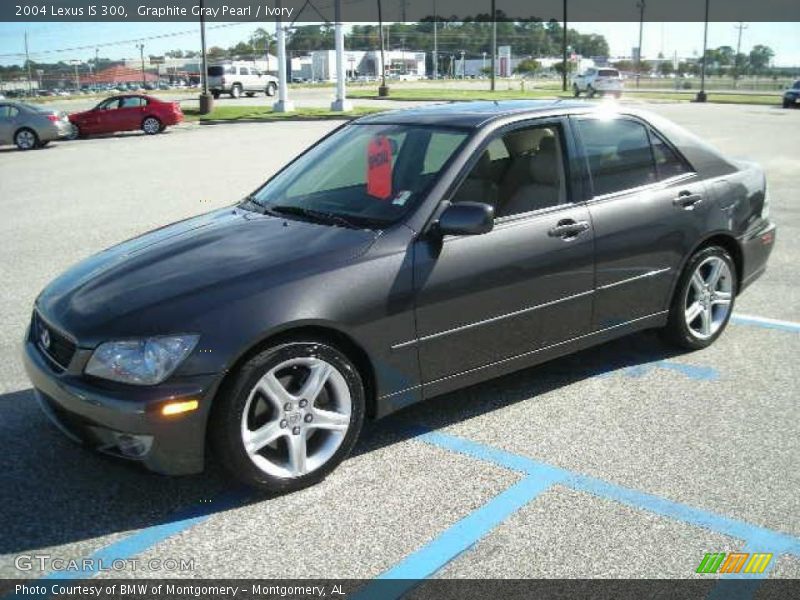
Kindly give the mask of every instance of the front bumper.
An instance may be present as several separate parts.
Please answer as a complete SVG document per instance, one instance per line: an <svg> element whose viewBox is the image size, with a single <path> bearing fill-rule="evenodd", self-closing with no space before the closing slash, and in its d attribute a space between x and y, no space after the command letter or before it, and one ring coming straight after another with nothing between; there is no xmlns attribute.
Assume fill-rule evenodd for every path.
<svg viewBox="0 0 800 600"><path fill-rule="evenodd" d="M217 375L199 376L166 382L157 386L134 386L89 379L66 372L57 373L27 334L24 345L23 358L25 368L43 411L68 437L100 452L140 462L151 471L172 475L197 473L203 470L207 419L212 399L221 377ZM165 402L182 399L198 399L200 408L191 412L170 416L162 416L161 408Z"/></svg>

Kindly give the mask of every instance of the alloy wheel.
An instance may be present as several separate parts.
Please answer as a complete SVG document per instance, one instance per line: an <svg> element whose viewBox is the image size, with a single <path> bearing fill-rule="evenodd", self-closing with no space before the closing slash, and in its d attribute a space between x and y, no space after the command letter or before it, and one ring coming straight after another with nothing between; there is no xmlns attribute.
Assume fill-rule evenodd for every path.
<svg viewBox="0 0 800 600"><path fill-rule="evenodd" d="M684 317L687 328L694 337L703 340L710 338L725 324L732 306L733 290L733 279L729 265L721 258L717 256L710 256L704 260L695 268L686 291L684 306Z"/></svg>
<svg viewBox="0 0 800 600"><path fill-rule="evenodd" d="M15 141L17 146L21 149L28 150L34 148L36 144L36 137L34 133L29 130L22 130L17 133Z"/></svg>
<svg viewBox="0 0 800 600"><path fill-rule="evenodd" d="M149 117L144 120L142 127L145 133L152 135L158 133L161 127L160 122L156 119L152 117Z"/></svg>
<svg viewBox="0 0 800 600"><path fill-rule="evenodd" d="M299 357L285 360L265 373L250 392L242 414L241 425L242 442L247 455L260 470L274 477L297 478L317 470L331 459L343 442L350 427L352 400L349 388L343 374L330 363L318 357Z"/></svg>

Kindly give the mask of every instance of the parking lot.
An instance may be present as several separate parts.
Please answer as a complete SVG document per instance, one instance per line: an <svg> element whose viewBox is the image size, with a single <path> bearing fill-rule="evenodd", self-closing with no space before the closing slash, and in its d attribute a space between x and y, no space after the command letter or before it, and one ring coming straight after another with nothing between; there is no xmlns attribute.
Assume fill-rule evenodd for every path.
<svg viewBox="0 0 800 600"><path fill-rule="evenodd" d="M737 301L733 322L718 343L698 353L677 354L647 332L432 400L368 426L353 456L321 484L295 494L264 500L228 483L213 463L204 476L167 478L82 450L53 428L39 410L17 354L35 295L50 279L81 258L154 227L237 201L295 154L338 124L334 122L285 122L181 127L153 137L135 133L51 145L33 153L0 147L0 192L3 283L0 293L0 497L4 524L0 533L0 577L35 578L54 574L52 570L18 570L18 555L45 554L61 558L192 559L193 570L85 572L59 575L108 577L377 578L471 577L500 578L716 578L694 573L705 553L742 551L774 554L762 577L800 578L800 449L797 369L800 339L800 211L796 208L800 111L733 105L651 104L649 108L688 127L731 156L754 159L766 167L778 240L766 274Z"/></svg>

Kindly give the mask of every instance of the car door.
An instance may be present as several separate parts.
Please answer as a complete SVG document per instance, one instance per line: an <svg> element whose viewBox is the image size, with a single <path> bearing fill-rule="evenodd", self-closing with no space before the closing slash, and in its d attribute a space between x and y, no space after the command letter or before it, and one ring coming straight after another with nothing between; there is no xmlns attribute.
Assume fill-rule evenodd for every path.
<svg viewBox="0 0 800 600"><path fill-rule="evenodd" d="M593 235L586 205L572 202L573 194L564 152L573 145L566 133L566 122L558 119L515 126L496 133L476 153L466 174L450 196L450 202L477 201L493 204L497 215L493 231L479 236L424 236L415 243L414 262L418 347L423 382L430 383L541 349L589 332L591 318L593 283Z"/></svg>
<svg viewBox="0 0 800 600"><path fill-rule="evenodd" d="M139 96L126 96L121 99L119 108L116 115L116 123L117 131L127 131L139 129L143 120L144 108L146 100Z"/></svg>
<svg viewBox="0 0 800 600"><path fill-rule="evenodd" d="M676 148L645 122L629 116L608 117L588 116L572 117L587 176L587 185L591 198L588 205L595 233L596 287L593 327L599 330L666 311L672 287L687 253L701 234L710 206L710 202L704 202L705 186Z"/></svg>
<svg viewBox="0 0 800 600"><path fill-rule="evenodd" d="M9 144L13 143L13 139L15 119L18 109L10 104L0 103L0 144Z"/></svg>
<svg viewBox="0 0 800 600"><path fill-rule="evenodd" d="M115 97L107 99L87 114L81 127L84 133L106 133L116 131L117 115L120 98Z"/></svg>

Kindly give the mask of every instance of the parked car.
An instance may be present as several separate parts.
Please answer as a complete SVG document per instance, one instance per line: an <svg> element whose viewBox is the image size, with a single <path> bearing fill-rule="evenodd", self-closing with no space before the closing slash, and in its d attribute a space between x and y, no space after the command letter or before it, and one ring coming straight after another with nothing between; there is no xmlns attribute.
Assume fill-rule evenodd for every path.
<svg viewBox="0 0 800 600"><path fill-rule="evenodd" d="M184 117L179 103L163 101L148 95L138 94L125 94L105 99L91 110L70 114L69 119L73 126L71 137L76 138L95 134L108 133L141 129L145 133L151 135L162 132L165 128L182 122Z"/></svg>
<svg viewBox="0 0 800 600"><path fill-rule="evenodd" d="M756 164L731 160L680 127L647 112L572 102L498 102L435 105L368 116L337 129L290 163L239 204L158 229L86 259L51 282L36 299L24 349L25 366L43 410L70 435L103 452L137 460L155 471L174 474L201 471L208 441L224 467L246 483L273 491L294 490L320 480L350 453L365 419L379 418L410 404L641 330L657 328L673 343L690 350L709 346L724 332L737 297L763 273L775 240L775 225L769 220L765 176Z"/></svg>
<svg viewBox="0 0 800 600"><path fill-rule="evenodd" d="M592 97L596 94L604 94L609 93L616 97L621 95L623 88L623 80L618 70L611 68L588 68L584 72L573 77L573 93L576 98L582 93L586 93L587 97Z"/></svg>
<svg viewBox="0 0 800 600"><path fill-rule="evenodd" d="M786 90L783 95L783 107L788 108L800 106L800 80L798 80L793 83L792 87Z"/></svg>
<svg viewBox="0 0 800 600"><path fill-rule="evenodd" d="M253 64L244 62L228 62L209 66L207 71L209 88L214 98L218 98L221 94L228 94L233 98L238 98L243 94L251 97L258 93L264 93L268 96L274 96L278 88L278 81L276 77L262 72L256 68Z"/></svg>
<svg viewBox="0 0 800 600"><path fill-rule="evenodd" d="M0 102L0 144L14 144L21 150L29 150L46 146L50 141L69 136L71 129L70 124L66 114L49 108L30 105L21 102L4 100Z"/></svg>

